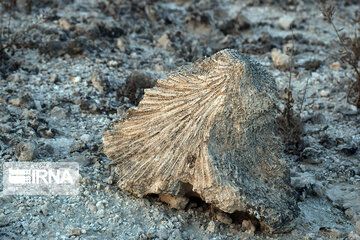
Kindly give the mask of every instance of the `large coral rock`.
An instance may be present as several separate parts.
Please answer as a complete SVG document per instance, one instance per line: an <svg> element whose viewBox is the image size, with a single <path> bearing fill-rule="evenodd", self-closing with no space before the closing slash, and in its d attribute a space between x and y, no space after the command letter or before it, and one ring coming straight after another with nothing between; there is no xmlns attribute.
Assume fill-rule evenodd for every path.
<svg viewBox="0 0 360 240"><path fill-rule="evenodd" d="M298 214L295 194L289 184L290 180L288 168L282 157L282 147L275 134L275 111L274 104L277 99L277 91L274 79L258 64L234 50L223 50L210 57L181 68L170 74L167 78L159 80L153 89L148 89L138 107L130 109L125 120L114 124L114 130L103 134L103 138L105 154L118 164L119 187L140 196L155 194L178 196L197 195L206 202L227 213L242 212L252 215L271 230L282 231Z"/></svg>

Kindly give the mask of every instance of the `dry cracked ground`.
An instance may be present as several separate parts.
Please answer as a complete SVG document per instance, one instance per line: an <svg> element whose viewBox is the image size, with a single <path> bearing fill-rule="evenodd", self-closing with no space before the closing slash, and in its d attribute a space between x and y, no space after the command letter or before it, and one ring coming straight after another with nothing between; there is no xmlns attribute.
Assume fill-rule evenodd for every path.
<svg viewBox="0 0 360 240"><path fill-rule="evenodd" d="M318 2L307 0L234 1L230 0L124 1L89 0L1 1L0 128L0 167L5 162L21 161L50 162L74 161L80 164L81 183L79 196L8 196L0 192L0 239L350 239L360 239L360 112L348 97L353 69L339 61L335 33L320 12ZM231 217L195 200L183 210L175 210L153 197L139 199L117 188L113 167L102 151L101 133L114 121L122 118L128 109L138 103L145 88L153 87L156 81L175 68L212 54L224 48L231 48L247 54L267 68L275 78L283 101L279 108L284 109L289 79L289 56L293 61L291 88L294 100L293 109L300 114L304 131L295 149L287 148L286 159L291 170L291 183L299 193L300 216L296 220L294 229L287 233L275 234L261 232L247 220ZM334 23L348 33L354 32L354 26L351 19L360 8L358 0L350 1L337 1Z"/></svg>

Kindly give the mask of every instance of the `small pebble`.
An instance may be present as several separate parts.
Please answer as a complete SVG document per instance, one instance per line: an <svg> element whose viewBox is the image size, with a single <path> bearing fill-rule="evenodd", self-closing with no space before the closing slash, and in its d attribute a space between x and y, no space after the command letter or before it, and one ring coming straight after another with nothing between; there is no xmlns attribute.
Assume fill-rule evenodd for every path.
<svg viewBox="0 0 360 240"><path fill-rule="evenodd" d="M334 70L340 70L341 66L339 62L335 62L331 64L330 67Z"/></svg>
<svg viewBox="0 0 360 240"><path fill-rule="evenodd" d="M329 95L329 91L327 90L321 90L320 92L320 96L323 97L328 97Z"/></svg>
<svg viewBox="0 0 360 240"><path fill-rule="evenodd" d="M281 50L277 49L273 49L271 53L271 56L275 66L279 68L286 69L288 69L289 68L291 63L291 59L288 55L281 53Z"/></svg>

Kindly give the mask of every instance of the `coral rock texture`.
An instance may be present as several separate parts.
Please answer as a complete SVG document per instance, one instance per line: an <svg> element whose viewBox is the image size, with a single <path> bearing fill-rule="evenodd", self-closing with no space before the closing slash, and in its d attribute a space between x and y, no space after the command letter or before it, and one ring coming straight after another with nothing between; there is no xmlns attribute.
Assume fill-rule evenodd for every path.
<svg viewBox="0 0 360 240"><path fill-rule="evenodd" d="M277 99L277 91L274 79L258 64L234 50L223 50L210 57L180 68L164 79L159 80L154 88L145 90L145 95L138 107L130 109L125 119L114 124L114 130L103 133L104 153L118 165L119 187L138 196L154 194L177 196L197 196L206 202L227 213L243 212L255 217L271 231L281 231L289 227L290 223L298 214L296 195L289 184L290 180L288 167L282 158L282 147L275 134L275 113L274 104Z"/></svg>

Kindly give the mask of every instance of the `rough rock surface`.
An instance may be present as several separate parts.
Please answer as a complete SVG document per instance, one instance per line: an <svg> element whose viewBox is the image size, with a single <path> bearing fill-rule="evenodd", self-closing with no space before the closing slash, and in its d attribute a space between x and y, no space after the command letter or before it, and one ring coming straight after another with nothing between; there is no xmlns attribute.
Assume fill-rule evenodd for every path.
<svg viewBox="0 0 360 240"><path fill-rule="evenodd" d="M166 78L159 80L155 88L146 91L143 99L137 108L130 109L126 119L115 124L115 130L103 133L104 151L109 158L118 163L119 187L140 196L151 194L164 194L185 196L195 192L203 200L227 213L245 212L255 217L273 230L281 230L298 215L296 195L290 186L289 170L282 158L282 148L274 133L276 112L274 106L278 96L274 79L258 64L234 50L219 51L211 57L196 62L192 65L180 68Z"/></svg>

